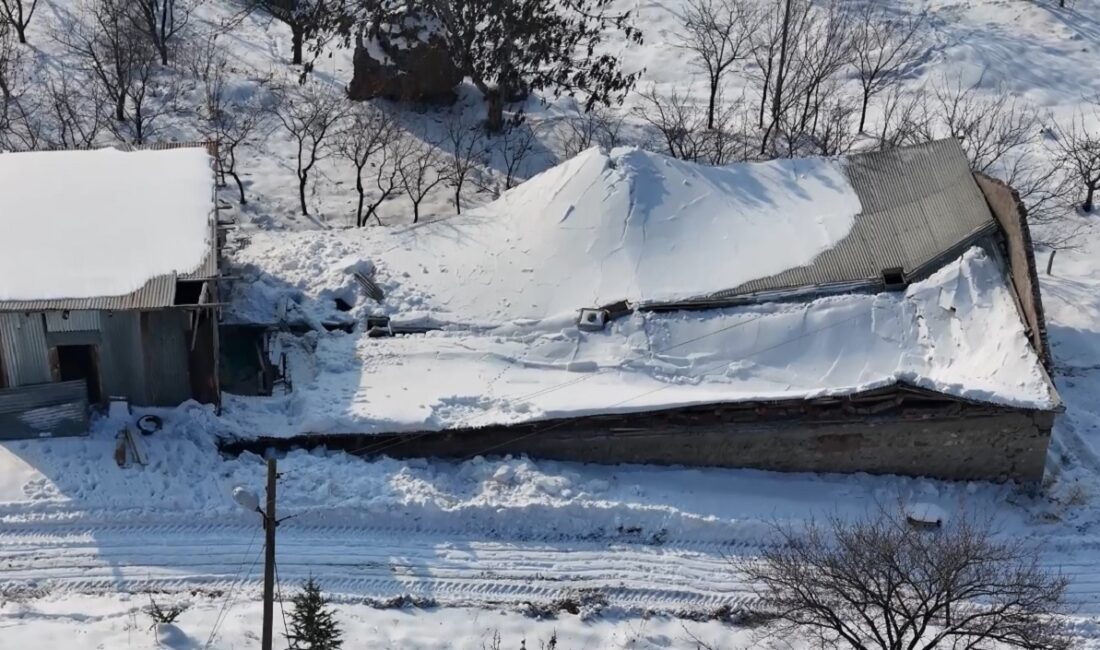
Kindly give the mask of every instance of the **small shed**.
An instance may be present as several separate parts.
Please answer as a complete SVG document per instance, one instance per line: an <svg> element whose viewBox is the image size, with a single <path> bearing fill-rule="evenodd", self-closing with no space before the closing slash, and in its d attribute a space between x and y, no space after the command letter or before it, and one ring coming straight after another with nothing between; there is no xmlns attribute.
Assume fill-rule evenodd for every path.
<svg viewBox="0 0 1100 650"><path fill-rule="evenodd" d="M209 146L176 144L124 150L112 149L10 153L0 154L0 334L0 439L82 434L87 431L87 407L104 404L111 398L123 398L142 406L173 406L190 399L219 405L218 356L218 315L219 240L215 206L215 178Z"/></svg>

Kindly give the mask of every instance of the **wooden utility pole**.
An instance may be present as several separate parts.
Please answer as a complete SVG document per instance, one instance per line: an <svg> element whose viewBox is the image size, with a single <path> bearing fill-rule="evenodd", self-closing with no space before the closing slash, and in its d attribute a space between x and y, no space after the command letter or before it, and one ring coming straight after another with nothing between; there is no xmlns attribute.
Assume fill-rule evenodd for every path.
<svg viewBox="0 0 1100 650"><path fill-rule="evenodd" d="M265 540L265 562L263 604L262 650L273 650L274 593L275 579L275 558L276 528L278 524L276 511L277 460L272 455L267 461L266 509L263 514L264 518Z"/></svg>

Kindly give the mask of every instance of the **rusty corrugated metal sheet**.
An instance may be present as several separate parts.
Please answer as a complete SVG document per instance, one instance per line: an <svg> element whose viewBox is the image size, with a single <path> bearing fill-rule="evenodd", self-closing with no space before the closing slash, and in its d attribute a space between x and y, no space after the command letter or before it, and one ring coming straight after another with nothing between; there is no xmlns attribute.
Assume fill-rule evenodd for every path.
<svg viewBox="0 0 1100 650"><path fill-rule="evenodd" d="M102 335L100 355L100 370L104 393L109 396L120 396L125 397L135 404L143 405L147 403L143 346L140 323L141 314L137 312L115 312L103 314L101 321Z"/></svg>
<svg viewBox="0 0 1100 650"><path fill-rule="evenodd" d="M802 287L862 281L878 282L884 269L900 266L908 276L919 269L927 271L927 265L946 251L995 231L996 223L972 175L965 153L955 140L949 139L895 150L854 155L848 158L846 172L862 204L862 210L848 236L831 249L822 253L809 265L757 280L708 296L703 300L720 300L753 293L789 290Z"/></svg>
<svg viewBox="0 0 1100 650"><path fill-rule="evenodd" d="M24 387L0 390L0 439L35 438L45 436L69 436L86 434L88 430L88 408L86 383L82 380L66 382L47 383Z"/></svg>
<svg viewBox="0 0 1100 650"><path fill-rule="evenodd" d="M7 313L0 313L0 346L2 350L1 357L5 365L5 374L10 386L15 387L48 382L52 380L49 364L49 354L45 334L45 328L41 314Z"/></svg>

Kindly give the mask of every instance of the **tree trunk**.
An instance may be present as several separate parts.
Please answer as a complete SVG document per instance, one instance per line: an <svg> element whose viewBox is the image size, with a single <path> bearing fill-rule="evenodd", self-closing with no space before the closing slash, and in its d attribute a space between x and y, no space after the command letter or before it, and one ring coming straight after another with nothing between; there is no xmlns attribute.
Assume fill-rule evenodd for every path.
<svg viewBox="0 0 1100 650"><path fill-rule="evenodd" d="M454 201L457 214L461 214L461 194L462 184L456 184L454 197Z"/></svg>
<svg viewBox="0 0 1100 650"><path fill-rule="evenodd" d="M1046 274L1051 276L1055 257L1057 252L1057 248L1051 251L1051 252L1048 258L1048 262L1046 268Z"/></svg>
<svg viewBox="0 0 1100 650"><path fill-rule="evenodd" d="M418 223L419 219L419 201L415 201L417 202L413 202L414 216L413 224Z"/></svg>
<svg viewBox="0 0 1100 650"><path fill-rule="evenodd" d="M776 73L776 85L773 100L772 118L773 124L778 124L782 106L784 78L787 56L791 10L792 0L786 0L784 17L783 21L779 63Z"/></svg>
<svg viewBox="0 0 1100 650"><path fill-rule="evenodd" d="M292 64L299 65L303 63L303 52L304 30L300 25L291 25L292 33Z"/></svg>
<svg viewBox="0 0 1100 650"><path fill-rule="evenodd" d="M121 122L126 120L125 109L125 104L126 96L124 92L120 92L118 97L116 98L115 109L115 120Z"/></svg>
<svg viewBox="0 0 1100 650"><path fill-rule="evenodd" d="M15 25L19 43L23 44L27 44L26 31L26 25L24 24L16 23Z"/></svg>
<svg viewBox="0 0 1100 650"><path fill-rule="evenodd" d="M1092 185L1089 185L1087 191L1086 198L1084 203L1082 206L1082 210L1086 213L1091 213L1093 209L1094 205L1094 195L1096 187Z"/></svg>
<svg viewBox="0 0 1100 650"><path fill-rule="evenodd" d="M764 128L764 118L766 113L766 109L768 97L768 90L771 82L772 58L769 56L768 64L765 70L765 76L762 91L761 103L759 109L758 128Z"/></svg>
<svg viewBox="0 0 1100 650"><path fill-rule="evenodd" d="M239 176L235 171L230 171L229 174L234 180L236 185L237 185L240 197L240 205L246 205L247 203L245 192L242 181Z"/></svg>
<svg viewBox="0 0 1100 650"><path fill-rule="evenodd" d="M357 169L356 187L358 194L357 217L357 227L361 227L365 225L365 221L363 216L363 212L365 199L365 193L362 181L362 168Z"/></svg>
<svg viewBox="0 0 1100 650"><path fill-rule="evenodd" d="M169 66L169 56L167 43L162 42L157 45L160 56L162 66Z"/></svg>
<svg viewBox="0 0 1100 650"><path fill-rule="evenodd" d="M717 77L711 79L708 109L707 130L713 130L714 128L716 104L716 98L719 85L719 81Z"/></svg>
<svg viewBox="0 0 1100 650"><path fill-rule="evenodd" d="M504 123L503 111L504 105L501 89L499 87L490 89L486 96L486 100L488 105L486 128L489 133L499 133L503 131Z"/></svg>
<svg viewBox="0 0 1100 650"><path fill-rule="evenodd" d="M860 117L858 133L864 133L869 101L869 93L864 91L862 103L861 115Z"/></svg>
<svg viewBox="0 0 1100 650"><path fill-rule="evenodd" d="M308 176L304 171L299 174L299 194L301 211L303 216L309 216L306 200L306 191Z"/></svg>

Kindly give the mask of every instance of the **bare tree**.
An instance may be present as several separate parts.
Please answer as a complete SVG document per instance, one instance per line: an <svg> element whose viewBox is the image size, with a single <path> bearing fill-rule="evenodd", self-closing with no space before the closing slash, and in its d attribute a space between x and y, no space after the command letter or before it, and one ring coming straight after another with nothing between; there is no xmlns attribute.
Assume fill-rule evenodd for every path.
<svg viewBox="0 0 1100 650"><path fill-rule="evenodd" d="M0 0L0 23L6 22L15 28L19 41L22 45L27 43L26 30L37 8L38 0Z"/></svg>
<svg viewBox="0 0 1100 650"><path fill-rule="evenodd" d="M41 109L43 126L43 137L48 147L66 149L87 148L96 144L105 122L102 106L102 98L101 89L95 84L80 85L74 82L68 74L62 73L49 76L45 82Z"/></svg>
<svg viewBox="0 0 1100 650"><path fill-rule="evenodd" d="M354 165L356 176L356 187L358 198L356 217L356 227L364 227L371 212L365 212L367 191L364 182L364 169L401 135L400 127L393 118L385 109L363 103L357 105L352 109L350 123L339 135L336 147L339 154ZM380 164L375 159L374 164Z"/></svg>
<svg viewBox="0 0 1100 650"><path fill-rule="evenodd" d="M735 128L735 124L742 115L743 99L733 102L725 102L719 93L719 110L715 115L714 128L706 128L707 115L705 108L690 100L686 94L674 89L667 94L660 93L654 86L640 93L642 101L635 109L635 115L648 125L658 141L653 143L653 147L663 147L670 156L684 160L715 165L724 165L736 159L747 160L746 141L742 128Z"/></svg>
<svg viewBox="0 0 1100 650"><path fill-rule="evenodd" d="M79 61L113 103L115 121L127 122L126 105L136 78L140 76L150 79L152 72L149 65L154 53L146 38L134 25L131 5L125 0L88 0L80 5L76 14L64 12L63 24L56 37Z"/></svg>
<svg viewBox="0 0 1100 650"><path fill-rule="evenodd" d="M862 100L858 130L861 134L865 131L868 108L871 99L897 80L897 75L914 62L924 50L919 34L927 19L927 14L903 12L901 18L894 18L888 12L887 5L868 2L856 21L856 30L853 41L855 67L862 92Z"/></svg>
<svg viewBox="0 0 1100 650"><path fill-rule="evenodd" d="M706 126L709 130L715 128L716 108L723 76L735 62L749 55L752 44L751 38L762 21L762 15L757 8L757 3L747 0L690 0L681 18L683 22L683 32L679 38L679 46L694 54L693 61L707 76L709 95Z"/></svg>
<svg viewBox="0 0 1100 650"><path fill-rule="evenodd" d="M11 32L11 28L4 21L0 20L0 101L8 102L16 96L16 87L19 83L22 71L22 51L14 42Z"/></svg>
<svg viewBox="0 0 1100 650"><path fill-rule="evenodd" d="M535 150L535 146L538 142L534 129L528 124L512 120L503 131L494 137L492 142L493 148L502 161L504 174L503 183L503 190L511 189L520 181L526 178L525 169L528 160ZM495 190L495 194L499 195L500 190Z"/></svg>
<svg viewBox="0 0 1100 650"><path fill-rule="evenodd" d="M925 93L906 94L900 86L894 85L882 95L882 123L877 135L879 150L885 150L922 141L922 134L928 133L930 116Z"/></svg>
<svg viewBox="0 0 1100 650"><path fill-rule="evenodd" d="M699 106L690 100L687 94L675 88L666 94L657 90L656 86L652 85L647 89L640 92L639 96L642 101L634 110L635 115L650 126L656 133L670 156L688 161L697 161L704 155L706 114Z"/></svg>
<svg viewBox="0 0 1100 650"><path fill-rule="evenodd" d="M1055 140L1058 154L1058 163L1083 191L1084 197L1080 205L1082 211L1088 213L1093 211L1095 194L1100 185L1100 135L1085 125L1085 120L1083 114L1078 114L1069 126L1057 129Z"/></svg>
<svg viewBox="0 0 1100 650"><path fill-rule="evenodd" d="M109 127L117 137L124 140L128 139L137 144L143 144L154 134L157 121L164 116L177 110L174 104L176 98L177 88L174 76L160 75L154 49L144 42L145 55L136 62L132 71L130 83L126 91L127 100L124 121L109 122Z"/></svg>
<svg viewBox="0 0 1100 650"><path fill-rule="evenodd" d="M597 145L604 149L609 150L621 145L624 140L622 133L625 120L620 113L598 106L591 110L562 120L564 125L560 143L564 158L571 158L592 147Z"/></svg>
<svg viewBox="0 0 1100 650"><path fill-rule="evenodd" d="M1039 132L1040 120L1034 109L1005 92L998 92L992 97L980 97L977 92L982 82L981 78L972 85L964 85L960 79L952 81L943 80L935 84L933 91L933 109L936 115L928 123L930 128L959 140L966 151L973 170L992 174L1003 163L1022 147L1032 142ZM932 139L934 135L930 134L926 139Z"/></svg>
<svg viewBox="0 0 1100 650"><path fill-rule="evenodd" d="M449 155L444 161L445 178L454 191L453 201L457 213L461 214L461 205L463 189L470 177L478 172L485 163L487 156L487 145L481 128L467 119L461 110L450 114L444 121L444 136L443 143L447 146Z"/></svg>
<svg viewBox="0 0 1100 650"><path fill-rule="evenodd" d="M823 648L903 650L928 650L939 647L962 648L1006 647L1059 650L1070 647L1062 621L1055 615L1063 613L1068 579L1048 572L1039 563L1038 551L1015 538L997 538L989 525L962 518L949 521L939 530L922 530L898 516L884 512L851 522L835 518L824 524L812 523L803 530L779 527L779 544L767 548L760 557L737 561L737 568L757 590L767 610L776 615L780 634L797 634Z"/></svg>
<svg viewBox="0 0 1100 650"><path fill-rule="evenodd" d="M303 216L309 216L306 195L310 173L318 162L327 156L326 141L349 111L349 101L335 89L319 82L310 82L295 90L283 89L283 96L275 107L274 114L292 138L296 151L296 173L299 185L300 210Z"/></svg>
<svg viewBox="0 0 1100 650"><path fill-rule="evenodd" d="M168 65L171 46L177 35L181 33L186 28L193 7L185 1L175 0L135 0L136 10L136 17L139 21L141 27L146 33L159 54L161 65Z"/></svg>
<svg viewBox="0 0 1100 650"><path fill-rule="evenodd" d="M238 151L240 146L252 138L268 121L269 113L255 95L247 99L230 101L224 92L226 68L226 60L219 52L203 57L205 62L195 64L201 71L204 89L204 104L202 112L204 138L216 144L216 162L219 175L224 186L226 176L233 179L238 190L240 205L247 205L245 187L238 169ZM267 81L262 79L257 85L262 87Z"/></svg>
<svg viewBox="0 0 1100 650"><path fill-rule="evenodd" d="M260 9L284 24L291 30L292 42L292 64L299 65L303 63L303 54L304 44L320 28L319 21L323 18L324 6L323 0L249 0L254 8Z"/></svg>
<svg viewBox="0 0 1100 650"><path fill-rule="evenodd" d="M446 176L442 173L439 152L435 143L423 143L406 134L399 145L400 149L396 163L397 173L401 183L401 187L413 206L413 223L418 223L420 216L420 207L423 201L435 187L446 180Z"/></svg>
<svg viewBox="0 0 1100 650"><path fill-rule="evenodd" d="M404 164L404 157L411 154L412 150L406 146L403 138L397 137L386 144L379 152L371 166L375 171L374 178L374 184L376 191L374 197L366 207L361 226L366 224L373 215L378 224L382 225L381 217L378 211L383 203L400 192L400 183L399 173Z"/></svg>
<svg viewBox="0 0 1100 650"><path fill-rule="evenodd" d="M784 138L788 156L798 155L804 145L818 141L819 122L825 114L827 105L831 106L829 111L834 118L841 113L837 103L845 103L839 95L839 76L852 60L853 15L842 4L834 0L797 15L798 20L787 40L785 64L778 66L773 98L771 120L762 138L760 153L765 155L771 147L774 153L780 147L770 139L781 134ZM785 60L781 49L781 64Z"/></svg>

